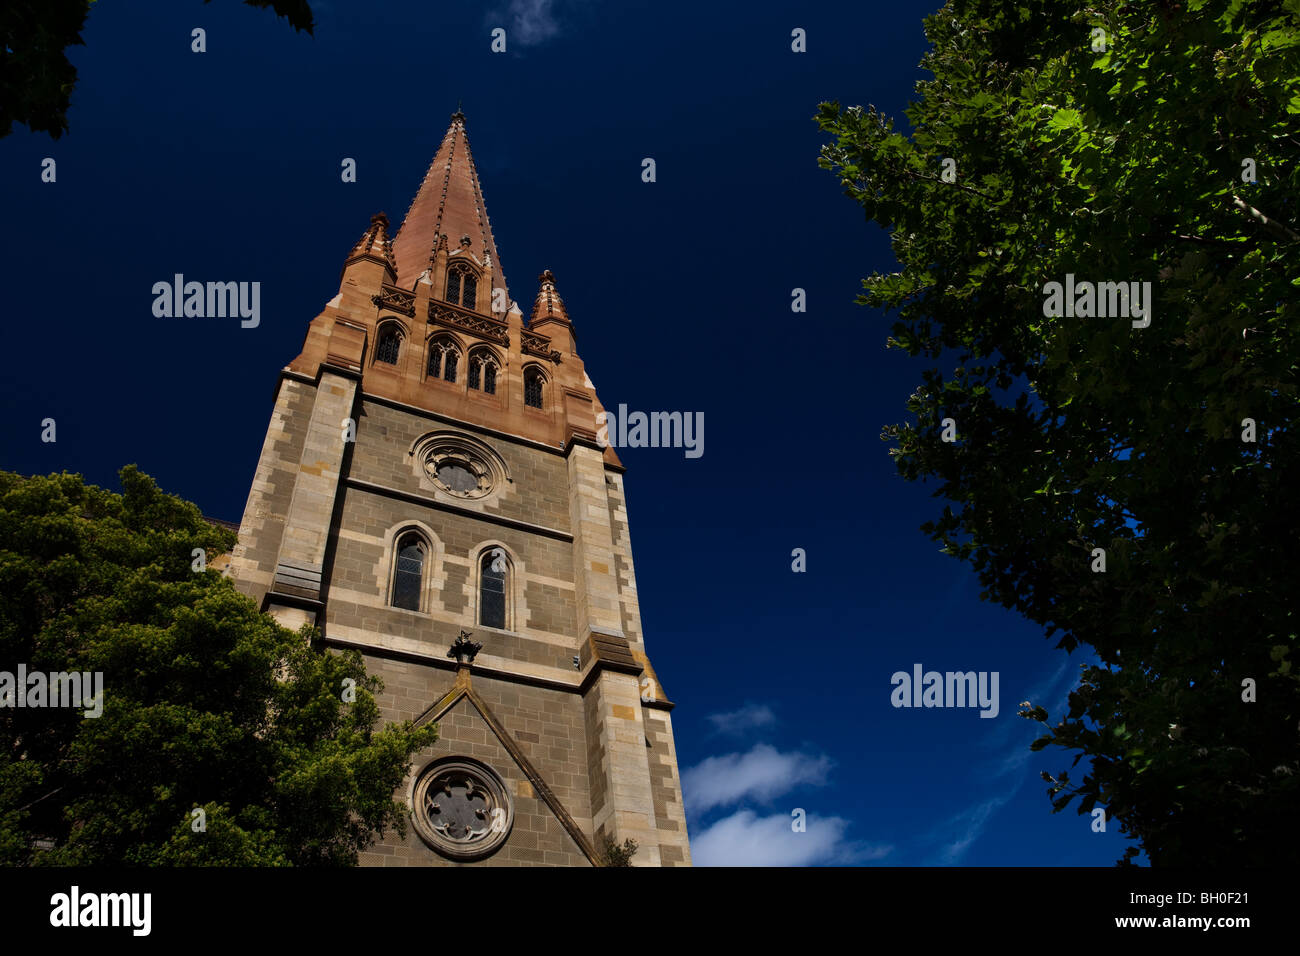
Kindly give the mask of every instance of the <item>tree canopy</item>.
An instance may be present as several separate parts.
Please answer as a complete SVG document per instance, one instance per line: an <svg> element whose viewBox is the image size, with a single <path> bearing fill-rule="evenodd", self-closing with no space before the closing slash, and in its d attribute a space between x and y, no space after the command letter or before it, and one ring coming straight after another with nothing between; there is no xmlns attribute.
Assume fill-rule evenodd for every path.
<svg viewBox="0 0 1300 956"><path fill-rule="evenodd" d="M233 547L235 534L207 522L194 505L160 491L153 480L130 465L121 471L122 495L84 484L80 476L67 474L28 478L0 471L0 672L102 672L102 715L86 717L82 707L0 706L0 865L351 865L376 831L404 828L404 809L392 796L408 771L411 754L436 739L436 730L400 723L377 730L379 680L366 675L358 653L327 653L262 612L205 561Z"/></svg>
<svg viewBox="0 0 1300 956"><path fill-rule="evenodd" d="M978 572L984 594L1041 625L1067 652L1082 647L1091 657L1063 715L1031 703L1022 713L1046 729L1034 748L1055 744L1088 759L1082 779L1045 773L1055 810L1078 797L1080 814L1101 806L1157 865L1255 865L1297 858L1290 831L1300 792L1300 677L1292 668L1297 632L1295 588L1300 576L1297 404L1297 263L1300 259L1300 1L1238 0L1073 3L1056 0L954 0L925 22L931 49L903 132L876 109L822 103L817 122L834 137L820 158L870 219L888 231L900 270L867 278L859 302L894 313L889 345L925 362L921 384L905 405L912 418L883 429L903 478L936 481L945 505L922 529ZM1102 314L1082 297L1063 312L1048 303L1050 283L1152 283L1147 315Z"/></svg>
<svg viewBox="0 0 1300 956"><path fill-rule="evenodd" d="M55 140L68 131L67 112L77 80L77 72L65 54L68 47L85 44L80 35L95 0L6 0L0 8L0 138L11 134L14 122L25 124L32 132L46 132ZM243 0L246 5L273 9L277 16L285 18L295 30L313 34L314 21L308 0Z"/></svg>

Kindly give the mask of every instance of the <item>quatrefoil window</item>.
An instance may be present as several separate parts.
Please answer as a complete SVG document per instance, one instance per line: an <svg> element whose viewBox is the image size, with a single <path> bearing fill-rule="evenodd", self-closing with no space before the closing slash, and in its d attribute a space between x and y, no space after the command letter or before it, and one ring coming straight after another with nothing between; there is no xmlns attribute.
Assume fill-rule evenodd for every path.
<svg viewBox="0 0 1300 956"><path fill-rule="evenodd" d="M505 841L513 821L513 808L505 787L499 776L487 766L470 758L456 757L436 761L425 770L414 787L412 813L417 831L428 844L444 855L456 859L475 859L488 855Z"/></svg>

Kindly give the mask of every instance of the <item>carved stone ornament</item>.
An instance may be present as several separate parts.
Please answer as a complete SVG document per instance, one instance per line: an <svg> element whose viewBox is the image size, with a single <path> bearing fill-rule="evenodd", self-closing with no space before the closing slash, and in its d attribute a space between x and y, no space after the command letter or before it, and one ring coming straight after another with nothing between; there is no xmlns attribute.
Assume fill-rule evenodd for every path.
<svg viewBox="0 0 1300 956"><path fill-rule="evenodd" d="M508 327L505 323L441 302L431 300L428 305L429 323L462 332L508 347L509 343Z"/></svg>
<svg viewBox="0 0 1300 956"><path fill-rule="evenodd" d="M461 630L456 641L450 647L447 656L455 658L460 663L472 663L477 654L481 650L483 645L479 642L470 641L471 633Z"/></svg>
<svg viewBox="0 0 1300 956"><path fill-rule="evenodd" d="M381 308L386 308L413 317L415 313L414 300L414 293L401 290L385 284L381 286L380 293L372 297L372 302Z"/></svg>
<svg viewBox="0 0 1300 956"><path fill-rule="evenodd" d="M550 339L539 334L524 330L521 334L521 349L523 353L529 354L548 359L557 365L561 359L561 352L550 348Z"/></svg>

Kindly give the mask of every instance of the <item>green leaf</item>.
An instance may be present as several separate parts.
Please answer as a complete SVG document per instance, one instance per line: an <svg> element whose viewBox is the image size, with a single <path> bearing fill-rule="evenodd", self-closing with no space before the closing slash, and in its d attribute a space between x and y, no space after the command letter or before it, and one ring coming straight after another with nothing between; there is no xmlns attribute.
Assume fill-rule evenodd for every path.
<svg viewBox="0 0 1300 956"><path fill-rule="evenodd" d="M1076 109L1058 109L1047 124L1049 129L1056 131L1067 129L1082 129L1082 116Z"/></svg>

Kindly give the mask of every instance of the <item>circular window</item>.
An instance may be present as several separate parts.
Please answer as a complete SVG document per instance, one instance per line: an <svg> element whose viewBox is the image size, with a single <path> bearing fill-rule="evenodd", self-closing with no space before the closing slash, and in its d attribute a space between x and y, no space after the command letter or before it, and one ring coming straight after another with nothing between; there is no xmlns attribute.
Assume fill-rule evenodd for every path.
<svg viewBox="0 0 1300 956"><path fill-rule="evenodd" d="M453 757L435 761L424 770L413 789L412 816L417 831L426 842L443 855L460 860L474 859L489 855L505 842L513 822L513 807L501 778L490 767L469 758Z"/></svg>
<svg viewBox="0 0 1300 956"><path fill-rule="evenodd" d="M504 483L511 481L504 463L494 449L470 436L452 432L439 432L427 435L413 444L411 451L422 486L461 499L479 499L490 495Z"/></svg>

